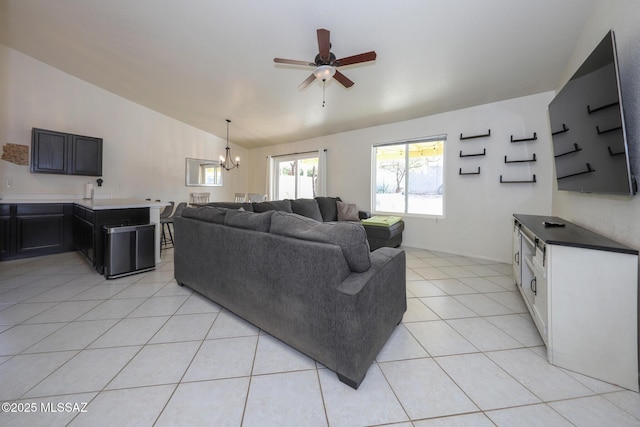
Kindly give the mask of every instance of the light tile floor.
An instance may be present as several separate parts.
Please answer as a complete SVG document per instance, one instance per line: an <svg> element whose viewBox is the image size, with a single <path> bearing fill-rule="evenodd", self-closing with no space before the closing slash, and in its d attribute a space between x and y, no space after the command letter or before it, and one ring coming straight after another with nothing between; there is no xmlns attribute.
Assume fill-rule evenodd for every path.
<svg viewBox="0 0 640 427"><path fill-rule="evenodd" d="M543 344L512 281L511 265L407 248L407 313L356 392L338 381L336 374L204 298L174 283L172 250L162 253L165 261L153 272L107 281L92 271L78 254L72 253L0 263L0 402L11 403L0 414L0 425L175 426L362 426L383 425L424 427L443 426L640 426L640 394L548 365Z"/></svg>

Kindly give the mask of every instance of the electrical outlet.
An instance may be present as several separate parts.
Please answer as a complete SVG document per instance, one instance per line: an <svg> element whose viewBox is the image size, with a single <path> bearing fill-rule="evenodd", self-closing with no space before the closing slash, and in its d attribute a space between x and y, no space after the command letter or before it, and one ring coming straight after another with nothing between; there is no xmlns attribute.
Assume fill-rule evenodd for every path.
<svg viewBox="0 0 640 427"><path fill-rule="evenodd" d="M8 188L12 188L13 186L13 181L10 179L6 179L5 182L5 187Z"/></svg>

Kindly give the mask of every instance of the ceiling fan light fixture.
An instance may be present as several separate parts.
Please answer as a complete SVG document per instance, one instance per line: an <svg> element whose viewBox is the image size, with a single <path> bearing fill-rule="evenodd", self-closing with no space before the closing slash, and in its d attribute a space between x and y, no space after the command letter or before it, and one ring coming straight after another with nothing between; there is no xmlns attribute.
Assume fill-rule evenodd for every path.
<svg viewBox="0 0 640 427"><path fill-rule="evenodd" d="M319 80L323 81L327 81L331 79L334 75L336 71L335 67L330 65L319 65L313 72L314 76Z"/></svg>

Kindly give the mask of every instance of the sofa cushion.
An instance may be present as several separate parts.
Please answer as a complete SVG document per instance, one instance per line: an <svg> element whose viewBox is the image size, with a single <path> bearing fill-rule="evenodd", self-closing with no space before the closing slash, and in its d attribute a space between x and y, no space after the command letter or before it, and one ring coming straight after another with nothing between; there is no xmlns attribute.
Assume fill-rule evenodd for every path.
<svg viewBox="0 0 640 427"><path fill-rule="evenodd" d="M264 232L268 232L270 229L271 221L271 217L274 212L270 211L262 213L258 213L235 210L227 210L225 215L224 224L233 227Z"/></svg>
<svg viewBox="0 0 640 427"><path fill-rule="evenodd" d="M319 208L318 203L315 199L296 199L290 201L293 213L307 217L315 220L321 222L323 221L323 217Z"/></svg>
<svg viewBox="0 0 640 427"><path fill-rule="evenodd" d="M210 206L224 208L233 209L237 209L235 210L241 209L245 211L253 211L253 208L252 203L225 202L224 202L211 202L204 206Z"/></svg>
<svg viewBox="0 0 640 427"><path fill-rule="evenodd" d="M359 272L366 272L370 267L370 250L365 230L361 223L342 222L344 223L334 222L323 223L295 214L289 214L282 212L274 212L271 218L271 233L299 239L339 245L347 263L352 271Z"/></svg>
<svg viewBox="0 0 640 427"><path fill-rule="evenodd" d="M317 201L322 217L324 221L338 221L336 202L342 200L338 197L331 197L319 196L314 199Z"/></svg>
<svg viewBox="0 0 640 427"><path fill-rule="evenodd" d="M338 221L360 221L359 212L357 206L358 205L345 203L338 201L336 202Z"/></svg>
<svg viewBox="0 0 640 427"><path fill-rule="evenodd" d="M220 224L224 224L226 212L229 210L228 209L208 206L203 206L201 207L193 208L189 207L185 208L182 212L182 217L196 219L208 222Z"/></svg>
<svg viewBox="0 0 640 427"><path fill-rule="evenodd" d="M277 211L282 211L292 213L291 202L288 198L284 200L279 200L263 202L255 203L252 204L254 212L265 212L274 210Z"/></svg>

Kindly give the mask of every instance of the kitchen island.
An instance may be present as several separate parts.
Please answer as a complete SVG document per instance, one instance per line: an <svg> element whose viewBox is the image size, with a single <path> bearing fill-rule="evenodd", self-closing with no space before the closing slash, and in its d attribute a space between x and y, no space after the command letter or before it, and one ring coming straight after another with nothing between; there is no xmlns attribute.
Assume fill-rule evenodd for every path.
<svg viewBox="0 0 640 427"><path fill-rule="evenodd" d="M0 201L0 230L2 234L0 241L0 261L32 257L75 250L79 250L92 264L101 275L104 271L103 248L103 226L124 225L155 224L155 262L160 263L160 211L169 203L148 201L128 198L124 199L97 199L87 200L62 196L44 198L6 198Z"/></svg>

